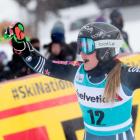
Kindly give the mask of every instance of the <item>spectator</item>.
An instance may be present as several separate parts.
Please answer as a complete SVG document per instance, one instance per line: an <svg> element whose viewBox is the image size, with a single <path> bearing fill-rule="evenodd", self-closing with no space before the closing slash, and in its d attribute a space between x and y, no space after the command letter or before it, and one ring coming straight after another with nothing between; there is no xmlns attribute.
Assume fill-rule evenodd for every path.
<svg viewBox="0 0 140 140"><path fill-rule="evenodd" d="M117 9L114 9L110 14L110 16L111 24L115 26L120 30L122 35L125 42L125 43L121 49L122 52L132 52L132 49L129 44L128 36L127 32L126 32L123 30L124 22L122 15Z"/></svg>
<svg viewBox="0 0 140 140"><path fill-rule="evenodd" d="M7 61L8 63L7 56L4 51L1 51L0 54L0 81L2 81L6 80L5 76L6 66Z"/></svg>
<svg viewBox="0 0 140 140"><path fill-rule="evenodd" d="M61 42L59 43L65 42L65 31L64 26L62 22L59 21L55 23L52 29L51 34L51 38L52 42Z"/></svg>
<svg viewBox="0 0 140 140"><path fill-rule="evenodd" d="M51 33L51 43L50 43L46 45L44 45L44 49L45 48L48 50L46 56L48 59L53 60L73 60L73 56L72 55L71 50L68 44L65 43L65 33L64 26L62 22L56 22L53 27Z"/></svg>
<svg viewBox="0 0 140 140"><path fill-rule="evenodd" d="M41 47L40 43L40 40L37 38L32 38L31 41L32 46L38 51L40 51L40 45Z"/></svg>
<svg viewBox="0 0 140 140"><path fill-rule="evenodd" d="M67 47L63 45L66 45L61 43L56 42L58 43L52 42L54 43L49 44L48 49L48 51L50 55L48 58L48 59L53 60L66 60L66 50L64 50L64 47Z"/></svg>
<svg viewBox="0 0 140 140"><path fill-rule="evenodd" d="M3 73L4 69L4 62L3 64L5 58L6 59L7 58L6 54L2 51L1 53L0 51L0 73Z"/></svg>
<svg viewBox="0 0 140 140"><path fill-rule="evenodd" d="M3 64L3 68L4 66L8 61L7 55L6 55L4 51L1 51L0 54L0 62L2 66Z"/></svg>
<svg viewBox="0 0 140 140"><path fill-rule="evenodd" d="M7 79L11 79L23 76L27 75L26 70L27 72L27 68L25 63L17 54L13 54L12 60L9 62L7 66L8 66L10 71L9 71L11 76L9 76L11 77Z"/></svg>
<svg viewBox="0 0 140 140"><path fill-rule="evenodd" d="M96 18L95 22L106 22L105 16L104 15L104 11L102 11L100 15Z"/></svg>
<svg viewBox="0 0 140 140"><path fill-rule="evenodd" d="M19 55L13 54L12 60L9 62L8 63L6 66L6 69L4 70L3 71L0 75L0 81L6 81L4 80L14 79L23 75L23 72L25 72L25 69L24 64L26 66L23 62L23 60L18 56Z"/></svg>
<svg viewBox="0 0 140 140"><path fill-rule="evenodd" d="M32 70L28 67L27 67L25 63L20 57L20 56L14 53L11 61L9 62L8 63L6 67L7 69L2 73L4 74L0 74L0 80L2 81L6 80L13 79L24 76L34 73L33 70Z"/></svg>
<svg viewBox="0 0 140 140"><path fill-rule="evenodd" d="M71 42L69 45L69 51L71 55L72 59L71 57L72 60L76 60L77 54L78 53L77 50L77 42Z"/></svg>

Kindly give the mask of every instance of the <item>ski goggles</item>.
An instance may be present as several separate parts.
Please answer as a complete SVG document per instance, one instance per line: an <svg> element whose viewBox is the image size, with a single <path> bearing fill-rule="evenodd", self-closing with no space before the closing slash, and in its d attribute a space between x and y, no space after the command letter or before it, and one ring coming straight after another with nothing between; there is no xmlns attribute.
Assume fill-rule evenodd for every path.
<svg viewBox="0 0 140 140"><path fill-rule="evenodd" d="M92 54L95 50L95 41L94 43L93 39L89 38L79 38L78 41L79 53L82 52L85 54Z"/></svg>

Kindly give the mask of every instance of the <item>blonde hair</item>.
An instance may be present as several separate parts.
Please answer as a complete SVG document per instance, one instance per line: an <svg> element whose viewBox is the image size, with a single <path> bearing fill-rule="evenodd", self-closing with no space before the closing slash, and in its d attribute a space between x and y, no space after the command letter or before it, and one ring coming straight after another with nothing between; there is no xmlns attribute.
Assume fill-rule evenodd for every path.
<svg viewBox="0 0 140 140"><path fill-rule="evenodd" d="M110 102L114 102L114 100L118 93L118 89L120 85L120 77L122 62L118 60L116 65L109 73L107 79L107 81L104 93L105 101L107 102L112 101Z"/></svg>

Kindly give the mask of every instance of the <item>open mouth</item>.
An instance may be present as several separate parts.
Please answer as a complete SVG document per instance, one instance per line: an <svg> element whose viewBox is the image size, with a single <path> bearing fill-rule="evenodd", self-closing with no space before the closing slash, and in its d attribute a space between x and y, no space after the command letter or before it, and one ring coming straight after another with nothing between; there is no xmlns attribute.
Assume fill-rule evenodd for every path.
<svg viewBox="0 0 140 140"><path fill-rule="evenodd" d="M84 59L83 62L86 63L90 61L88 59Z"/></svg>

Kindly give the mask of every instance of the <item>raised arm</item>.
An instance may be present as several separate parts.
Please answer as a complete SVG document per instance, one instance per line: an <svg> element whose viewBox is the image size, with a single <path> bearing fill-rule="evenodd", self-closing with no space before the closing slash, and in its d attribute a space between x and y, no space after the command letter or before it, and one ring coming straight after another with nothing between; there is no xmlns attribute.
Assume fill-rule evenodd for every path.
<svg viewBox="0 0 140 140"><path fill-rule="evenodd" d="M19 54L28 66L32 68L35 72L40 73L44 75L47 75L52 77L61 79L71 81L75 80L74 79L74 77L78 68L80 64L80 62L70 61L52 61L48 60L42 56L39 52L34 49L31 44L26 38L24 34L24 27L23 28L20 26L24 26L21 23L17 23L12 29L7 29L13 31L8 31L6 32L7 34L11 32L13 32L12 35L13 33L12 41L12 45L14 49L14 52Z"/></svg>

